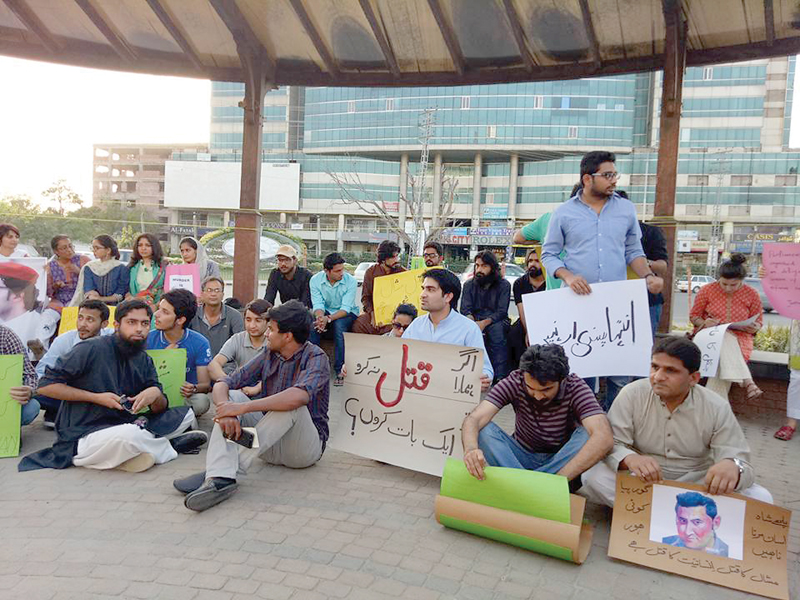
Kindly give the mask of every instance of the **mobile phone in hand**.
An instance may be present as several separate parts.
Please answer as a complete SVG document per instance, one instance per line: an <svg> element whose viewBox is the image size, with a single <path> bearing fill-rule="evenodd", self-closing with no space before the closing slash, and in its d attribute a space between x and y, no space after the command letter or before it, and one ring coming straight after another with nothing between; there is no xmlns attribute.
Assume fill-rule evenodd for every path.
<svg viewBox="0 0 800 600"><path fill-rule="evenodd" d="M240 435L238 439L233 439L227 436L225 436L227 440L235 443L241 445L246 448L253 448L255 439L255 434L247 429L243 428Z"/></svg>

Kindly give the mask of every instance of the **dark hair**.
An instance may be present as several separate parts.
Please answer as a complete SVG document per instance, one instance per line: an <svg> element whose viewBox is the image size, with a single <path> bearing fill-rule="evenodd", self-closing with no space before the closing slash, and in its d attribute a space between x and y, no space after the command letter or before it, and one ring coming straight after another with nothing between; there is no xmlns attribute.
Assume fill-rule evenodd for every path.
<svg viewBox="0 0 800 600"><path fill-rule="evenodd" d="M85 300L80 303L79 308L79 312L81 308L82 309L95 310L99 311L101 318L101 322L109 320L110 312L108 306L100 300L91 300Z"/></svg>
<svg viewBox="0 0 800 600"><path fill-rule="evenodd" d="M63 240L69 240L69 237L65 235L61 234L55 236L51 239L50 244L52 251L55 252L57 248L59 242Z"/></svg>
<svg viewBox="0 0 800 600"><path fill-rule="evenodd" d="M525 265L527 269L527 264L531 256L532 255L536 255L537 259L541 264L541 261L538 254L536 250L536 248L531 248L526 252L525 259Z"/></svg>
<svg viewBox="0 0 800 600"><path fill-rule="evenodd" d="M596 173L600 165L605 162L616 163L616 158L614 153L606 151L592 151L584 155L581 160L580 167L580 177L582 183L584 175L590 175Z"/></svg>
<svg viewBox="0 0 800 600"><path fill-rule="evenodd" d="M196 250L198 249L198 245L197 243L193 238L189 237L184 237L186 238L181 239L179 243L179 247L185 243L189 244L190 246Z"/></svg>
<svg viewBox="0 0 800 600"><path fill-rule="evenodd" d="M697 345L686 337L670 336L666 336L657 340L652 351L652 355L662 353L681 361L685 368L691 373L697 372L700 368L702 356L701 352Z"/></svg>
<svg viewBox="0 0 800 600"><path fill-rule="evenodd" d="M423 251L428 248L432 248L436 251L439 256L444 256L444 250L443 245L438 242L434 241L427 241L423 247Z"/></svg>
<svg viewBox="0 0 800 600"><path fill-rule="evenodd" d="M266 313L274 306L269 301L262 299L254 299L245 306L245 311L250 311L259 316L266 316L266 318L270 318Z"/></svg>
<svg viewBox="0 0 800 600"><path fill-rule="evenodd" d="M569 196L570 198L574 197L577 193L583 186L582 182L577 182L573 187L571 191Z"/></svg>
<svg viewBox="0 0 800 600"><path fill-rule="evenodd" d="M142 300L137 298L123 301L116 307L115 314L115 321L119 323L132 311L142 309L146 310L149 319L152 318L152 310L149 305Z"/></svg>
<svg viewBox="0 0 800 600"><path fill-rule="evenodd" d="M400 246L395 242L391 240L384 240L378 245L377 252L377 261L381 263L397 254L401 252Z"/></svg>
<svg viewBox="0 0 800 600"><path fill-rule="evenodd" d="M154 234L148 233L142 233L136 237L133 246L131 259L128 266L133 267L138 262L142 260L138 247L139 242L142 238L146 238L151 245L153 254L151 259L155 265L161 266L163 258L163 249L159 241Z"/></svg>
<svg viewBox="0 0 800 600"><path fill-rule="evenodd" d="M184 329L189 328L189 325L195 316L197 311L197 299L195 295L188 290L182 289L173 289L163 294L161 300L166 301L173 307L176 317L177 318L185 317Z"/></svg>
<svg viewBox="0 0 800 600"><path fill-rule="evenodd" d="M229 307L238 311L242 310L242 304L236 297L231 297L223 300L223 304Z"/></svg>
<svg viewBox="0 0 800 600"><path fill-rule="evenodd" d="M394 312L394 316L401 315L406 315L414 319L418 316L418 312L416 307L411 304L404 303L399 305L398 305Z"/></svg>
<svg viewBox="0 0 800 600"><path fill-rule="evenodd" d="M0 239L6 236L9 232L13 232L17 234L17 236L21 237L20 231L17 227L12 224L8 223L0 223Z"/></svg>
<svg viewBox="0 0 800 600"><path fill-rule="evenodd" d="M747 275L747 271L746 267L747 259L745 255L741 253L733 253L728 260L724 261L720 266L718 270L718 277L728 279L744 279Z"/></svg>
<svg viewBox="0 0 800 600"><path fill-rule="evenodd" d="M712 519L717 517L718 511L716 502L711 498L697 492L687 492L676 495L676 502L675 509L676 513L681 506L686 508L703 506L708 516Z"/></svg>
<svg viewBox="0 0 800 600"><path fill-rule="evenodd" d="M269 310L268 317L270 320L276 322L279 333L291 333L297 343L302 344L306 342L310 334L312 322L311 313L305 305L297 300L290 300L278 306Z"/></svg>
<svg viewBox="0 0 800 600"><path fill-rule="evenodd" d="M629 199L628 193L624 190L616 190L616 194L626 199Z"/></svg>
<svg viewBox="0 0 800 600"><path fill-rule="evenodd" d="M449 293L453 294L450 304L452 310L457 310L458 302L461 292L461 285L460 281L456 275L447 269L439 268L433 268L424 272L422 276L423 280L426 278L430 278L436 281L441 289L443 295Z"/></svg>
<svg viewBox="0 0 800 600"><path fill-rule="evenodd" d="M345 263L346 262L343 256L336 252L332 252L324 257L323 264L324 269L329 271L333 269L336 265Z"/></svg>
<svg viewBox="0 0 800 600"><path fill-rule="evenodd" d="M480 259L484 264L488 264L491 268L492 274L499 277L500 271L500 265L496 255L492 251L488 250L484 250L477 253L473 260L473 264L476 260Z"/></svg>
<svg viewBox="0 0 800 600"><path fill-rule="evenodd" d="M562 346L555 344L542 345L536 344L527 348L521 356L519 366L520 370L527 373L537 381L542 384L554 382L561 382L570 374L568 359Z"/></svg>
<svg viewBox="0 0 800 600"><path fill-rule="evenodd" d="M112 256L116 259L120 259L120 254L117 243L113 238L108 235L103 234L103 235L96 236L93 240L99 242L101 246L108 249L112 251Z"/></svg>
<svg viewBox="0 0 800 600"><path fill-rule="evenodd" d="M211 275L202 280L201 290L205 290L207 284L213 281L219 282L224 290L225 286L225 282L221 278L214 275Z"/></svg>

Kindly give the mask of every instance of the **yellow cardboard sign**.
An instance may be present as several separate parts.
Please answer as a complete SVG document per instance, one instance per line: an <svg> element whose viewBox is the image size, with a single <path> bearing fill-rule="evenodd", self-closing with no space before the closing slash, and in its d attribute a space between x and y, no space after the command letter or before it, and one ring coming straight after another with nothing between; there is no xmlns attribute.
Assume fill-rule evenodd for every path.
<svg viewBox="0 0 800 600"><path fill-rule="evenodd" d="M80 307L74 306L62 308L61 319L58 334L59 335L77 328L77 320L79 308ZM115 313L115 306L109 306L110 315L108 327L114 327L115 323L114 317Z"/></svg>
<svg viewBox="0 0 800 600"><path fill-rule="evenodd" d="M413 304L417 309L419 315L426 314L426 311L422 311L420 303L420 294L422 282L422 275L429 269L421 268L390 275L386 275L374 278L373 302L376 325L385 325L391 323L395 310L399 304Z"/></svg>

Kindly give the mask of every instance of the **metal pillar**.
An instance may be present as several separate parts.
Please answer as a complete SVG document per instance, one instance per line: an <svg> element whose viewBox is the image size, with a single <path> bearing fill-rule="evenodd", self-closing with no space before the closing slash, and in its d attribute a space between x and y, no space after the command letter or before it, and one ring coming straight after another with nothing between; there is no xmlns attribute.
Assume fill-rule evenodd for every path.
<svg viewBox="0 0 800 600"><path fill-rule="evenodd" d="M262 116L264 96L268 88L267 73L264 64L256 56L240 54L240 58L246 74L244 100L241 104L244 109L240 209L236 214L233 296L244 304L255 298L258 290L258 276L260 256L261 219L258 209L262 156Z"/></svg>
<svg viewBox="0 0 800 600"><path fill-rule="evenodd" d="M512 153L510 159L509 186L509 195L507 216L508 220L508 226L513 228L515 225L515 215L518 187L518 176L519 166L518 162L519 158L518 154Z"/></svg>
<svg viewBox="0 0 800 600"><path fill-rule="evenodd" d="M480 217L481 180L482 170L482 155L478 152L474 158L473 185L472 212L472 226L477 228Z"/></svg>
<svg viewBox="0 0 800 600"><path fill-rule="evenodd" d="M434 174L432 200L432 216L438 215L440 211L440 204L442 192L442 166L443 162L441 153L436 153L434 159Z"/></svg>
<svg viewBox="0 0 800 600"><path fill-rule="evenodd" d="M680 132L680 120L683 76L685 67L686 51L686 25L681 13L681 0L664 0L663 5L666 28L660 133L657 168L657 180L654 213L654 223L662 228L665 235L669 257L668 262L669 266L664 282L664 307L659 327L660 332L670 332L672 319L672 301L676 251L676 221L674 217L676 185Z"/></svg>
<svg viewBox="0 0 800 600"><path fill-rule="evenodd" d="M405 231L405 225L407 210L408 175L408 163L409 157L408 153L401 154L400 170L399 193L398 226Z"/></svg>

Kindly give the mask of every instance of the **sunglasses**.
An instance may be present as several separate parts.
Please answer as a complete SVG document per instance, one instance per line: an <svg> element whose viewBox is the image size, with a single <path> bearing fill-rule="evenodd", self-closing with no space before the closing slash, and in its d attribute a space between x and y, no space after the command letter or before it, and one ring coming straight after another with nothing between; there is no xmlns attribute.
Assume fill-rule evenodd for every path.
<svg viewBox="0 0 800 600"><path fill-rule="evenodd" d="M396 329L405 331L409 326L410 325L404 325L400 323L396 322L392 322L392 327Z"/></svg>

